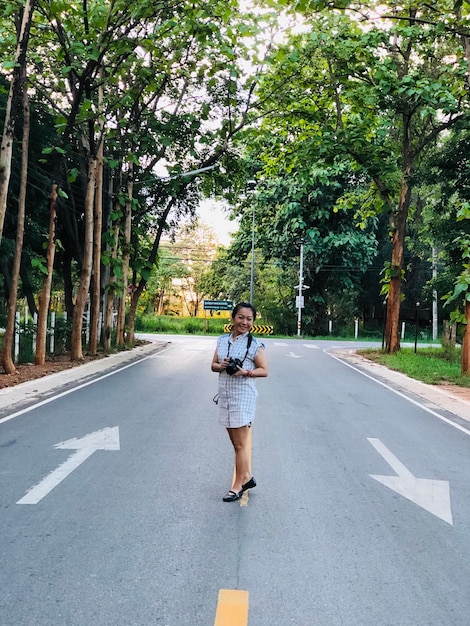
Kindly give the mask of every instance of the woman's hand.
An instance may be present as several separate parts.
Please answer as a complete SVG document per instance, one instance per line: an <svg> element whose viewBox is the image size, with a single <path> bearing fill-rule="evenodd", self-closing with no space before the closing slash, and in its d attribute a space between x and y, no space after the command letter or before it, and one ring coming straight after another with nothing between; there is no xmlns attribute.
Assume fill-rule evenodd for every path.
<svg viewBox="0 0 470 626"><path fill-rule="evenodd" d="M212 371L215 372L220 373L220 372L225 370L227 367L229 363L229 359L225 358L221 361L219 361L217 350L214 353L212 362L211 367Z"/></svg>
<svg viewBox="0 0 470 626"><path fill-rule="evenodd" d="M220 367L220 371L224 371L226 369L230 362L230 360L229 358L225 358L219 363Z"/></svg>

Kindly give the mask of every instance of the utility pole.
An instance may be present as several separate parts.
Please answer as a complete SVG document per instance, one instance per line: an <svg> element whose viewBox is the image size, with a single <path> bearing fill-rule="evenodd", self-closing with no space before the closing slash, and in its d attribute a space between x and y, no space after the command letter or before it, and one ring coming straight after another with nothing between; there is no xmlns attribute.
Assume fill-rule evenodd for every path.
<svg viewBox="0 0 470 626"><path fill-rule="evenodd" d="M432 337L433 341L436 341L438 337L438 299L437 290L435 289L433 290L432 313ZM432 250L432 277L435 281L437 277L437 249L433 245Z"/></svg>
<svg viewBox="0 0 470 626"><path fill-rule="evenodd" d="M251 250L251 262L250 285L250 304L254 306L254 280L255 258L255 206L253 200L251 201L252 207L252 227ZM250 192L254 191L256 187L256 181L250 179L247 183L247 187Z"/></svg>
<svg viewBox="0 0 470 626"><path fill-rule="evenodd" d="M298 313L297 332L297 336L301 337L301 325L303 302L303 257L304 243L303 238L300 242L300 262L299 275L298 294L297 299Z"/></svg>

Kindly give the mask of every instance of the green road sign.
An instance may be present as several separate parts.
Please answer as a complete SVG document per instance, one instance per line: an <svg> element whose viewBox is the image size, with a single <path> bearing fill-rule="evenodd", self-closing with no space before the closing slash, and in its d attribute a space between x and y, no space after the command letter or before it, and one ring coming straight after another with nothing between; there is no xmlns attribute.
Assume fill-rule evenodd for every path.
<svg viewBox="0 0 470 626"><path fill-rule="evenodd" d="M232 310L234 306L233 301L223 300L203 300L203 306L204 310Z"/></svg>

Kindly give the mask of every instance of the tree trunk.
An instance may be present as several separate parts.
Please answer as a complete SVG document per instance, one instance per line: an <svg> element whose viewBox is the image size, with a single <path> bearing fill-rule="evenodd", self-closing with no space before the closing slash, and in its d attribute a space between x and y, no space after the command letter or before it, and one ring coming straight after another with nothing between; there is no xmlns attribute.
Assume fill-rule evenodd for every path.
<svg viewBox="0 0 470 626"><path fill-rule="evenodd" d="M7 322L4 337L4 342L1 357L3 368L7 374L13 373L16 369L12 356L12 349L14 341L16 305L17 296L21 265L24 233L27 178L28 174L29 139L30 129L30 116L29 99L26 81L26 76L25 67L22 68L23 102L23 108L24 110L23 119L22 157L20 190L18 202L18 209L15 252L13 261L12 280L11 289L9 294Z"/></svg>
<svg viewBox="0 0 470 626"><path fill-rule="evenodd" d="M401 286L406 226L411 198L411 187L409 183L409 177L411 170L411 165L407 165L404 170L396 214L394 218L392 236L392 255L390 273L390 281L387 307L387 311L385 335L385 349L387 353L396 353L400 348L399 322L401 299Z"/></svg>
<svg viewBox="0 0 470 626"><path fill-rule="evenodd" d="M131 295L131 301L129 309L128 320L128 334L127 338L129 343L132 345L135 340L135 322L138 302L141 292L139 294L137 288Z"/></svg>
<svg viewBox="0 0 470 626"><path fill-rule="evenodd" d="M13 148L15 122L21 105L22 81L22 68L26 67L26 58L35 0L26 0L23 12L20 31L17 37L17 43L15 55L15 66L6 106L5 117L2 141L0 148L0 243L2 238L4 221L6 212L8 191L9 187L11 172L11 164Z"/></svg>
<svg viewBox="0 0 470 626"><path fill-rule="evenodd" d="M90 337L88 350L91 355L96 355L97 351L99 328L99 319L101 299L101 278L100 274L101 264L101 248L102 226L103 175L103 142L101 142L98 152L96 180L95 209L93 253L93 282L91 300L91 318Z"/></svg>
<svg viewBox="0 0 470 626"><path fill-rule="evenodd" d="M127 195L125 211L124 236L124 240L122 246L123 251L122 264L122 279L123 289L118 311L117 330L117 336L116 341L118 346L126 344L125 327L126 299L128 288L128 281L130 257L130 251L132 227L132 210L133 188L133 164L130 162L127 180Z"/></svg>
<svg viewBox="0 0 470 626"><path fill-rule="evenodd" d="M88 296L92 272L93 256L93 238L94 206L97 160L95 156L90 156L88 166L88 179L84 209L85 215L84 250L82 267L77 296L74 308L72 326L71 349L71 356L72 360L83 360L82 341L83 317Z"/></svg>
<svg viewBox="0 0 470 626"><path fill-rule="evenodd" d="M111 346L113 321L114 299L115 301L116 291L114 285L116 278L113 272L111 270L110 274L108 287L106 291L105 317L104 324L104 346L105 350L109 350ZM111 263L117 258L117 253L119 242L119 225L116 223L114 233L114 239L113 248L111 254Z"/></svg>
<svg viewBox="0 0 470 626"><path fill-rule="evenodd" d="M467 300L465 303L465 315L467 322L463 338L461 360L461 374L469 376L470 372L470 304Z"/></svg>
<svg viewBox="0 0 470 626"><path fill-rule="evenodd" d="M48 243L47 254L47 275L44 280L41 292L39 296L39 309L36 344L35 365L44 365L46 358L47 326L52 280L55 251L55 230L57 202L57 185L53 182L50 203L50 213Z"/></svg>

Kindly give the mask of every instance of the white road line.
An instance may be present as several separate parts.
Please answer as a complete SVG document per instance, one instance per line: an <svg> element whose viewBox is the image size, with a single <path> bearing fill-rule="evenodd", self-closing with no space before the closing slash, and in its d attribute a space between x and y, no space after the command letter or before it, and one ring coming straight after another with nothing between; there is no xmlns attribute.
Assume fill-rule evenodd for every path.
<svg viewBox="0 0 470 626"><path fill-rule="evenodd" d="M439 518L453 526L453 519L451 509L450 490L449 481L421 478L417 478L406 467L379 439L368 438L369 442L392 468L398 476L389 476L368 474L370 477Z"/></svg>
<svg viewBox="0 0 470 626"><path fill-rule="evenodd" d="M48 475L37 485L28 491L24 497L17 501L17 504L36 504L40 501L57 486L73 471L93 454L96 450L120 450L119 431L119 427L108 427L89 434L79 439L75 438L54 445L56 449L68 449L77 450L66 461Z"/></svg>
<svg viewBox="0 0 470 626"><path fill-rule="evenodd" d="M374 438L367 438L370 443L385 460L396 473L400 476L404 476L410 478L414 477L413 475L404 464L400 462L398 458L385 446L381 440Z"/></svg>
<svg viewBox="0 0 470 626"><path fill-rule="evenodd" d="M1 424L40 407L50 403L58 399L104 379L108 377L121 372L148 359L154 358L155 355L149 355L147 356L128 364L111 372L109 372L92 380L88 381L77 386L46 399L18 411L0 419L0 424ZM159 354L170 349L169 347L160 351Z"/></svg>
<svg viewBox="0 0 470 626"><path fill-rule="evenodd" d="M332 348L327 348L322 351L341 363L389 390L411 403L417 406L458 430L469 436L470 434L470 430L467 429L440 414L421 403L407 396L389 385L366 373L336 356L327 351Z"/></svg>

